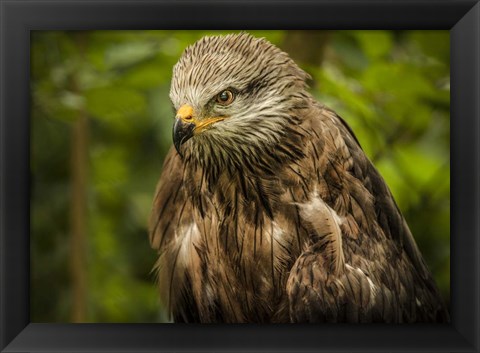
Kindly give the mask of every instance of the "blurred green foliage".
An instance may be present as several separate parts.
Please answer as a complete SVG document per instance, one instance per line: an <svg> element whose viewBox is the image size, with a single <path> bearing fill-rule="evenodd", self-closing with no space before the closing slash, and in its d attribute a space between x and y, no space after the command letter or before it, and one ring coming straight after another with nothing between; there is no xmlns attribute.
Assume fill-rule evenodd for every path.
<svg viewBox="0 0 480 353"><path fill-rule="evenodd" d="M185 47L205 35L220 32L206 31L139 31L39 32L31 34L31 161L32 183L31 224L31 322L72 322L75 280L70 259L77 251L85 254L83 268L87 286L81 294L85 307L80 322L156 322L165 320L151 269L157 257L148 244L147 222L155 186L160 174L163 159L171 143L172 108L168 96L172 68ZM310 33L293 31L249 31L256 36L263 36L288 52L312 77L312 92L320 101L333 108L350 124L366 152L388 183L445 297L449 302L450 254L449 83L449 31L339 31ZM86 193L85 248L72 248L71 236L72 174L72 145L77 137L72 133L75 123L83 116L87 116L86 157L87 184L82 186ZM303 51L313 49L313 60L304 60ZM323 38L318 48L310 38Z"/></svg>

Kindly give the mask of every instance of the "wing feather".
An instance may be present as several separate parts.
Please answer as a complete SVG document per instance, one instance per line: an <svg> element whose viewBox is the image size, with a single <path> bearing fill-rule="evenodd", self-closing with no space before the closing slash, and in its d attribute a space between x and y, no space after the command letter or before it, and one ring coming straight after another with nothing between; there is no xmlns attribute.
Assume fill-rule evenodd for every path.
<svg viewBox="0 0 480 353"><path fill-rule="evenodd" d="M307 199L300 200L305 188L291 193L297 195L295 203L299 208L302 221L309 225L310 240L291 269L287 283L290 319L294 322L365 322L378 321L383 322L448 321L448 314L437 288L408 227L383 179L365 155L352 131L345 122L330 110L319 106L308 113L303 124L302 131L312 131L306 135L309 140L305 145L312 150L304 154L316 160L303 163L302 174L309 177L305 181L310 192Z"/></svg>
<svg viewBox="0 0 480 353"><path fill-rule="evenodd" d="M180 158L172 146L165 159L161 176L157 186L149 223L150 246L157 251L159 256L154 268L157 273L161 299L164 305L174 317L175 321L193 321L191 310L184 310L184 308L193 308L194 304L192 296L185 294L191 292L192 281L197 280L186 273L184 264L185 260L194 261L197 257L197 252L193 243L189 241L183 241L184 237L194 238L198 236L199 232L193 216L191 200L186 195L183 183L184 168Z"/></svg>

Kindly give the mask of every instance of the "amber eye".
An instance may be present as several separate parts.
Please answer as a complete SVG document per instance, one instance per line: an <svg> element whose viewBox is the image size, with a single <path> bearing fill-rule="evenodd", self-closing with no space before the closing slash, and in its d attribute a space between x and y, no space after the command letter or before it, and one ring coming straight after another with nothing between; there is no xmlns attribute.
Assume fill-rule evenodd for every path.
<svg viewBox="0 0 480 353"><path fill-rule="evenodd" d="M234 99L234 95L232 91L230 90L225 90L223 91L217 95L216 99L217 103L218 103L222 105L228 105L232 103Z"/></svg>

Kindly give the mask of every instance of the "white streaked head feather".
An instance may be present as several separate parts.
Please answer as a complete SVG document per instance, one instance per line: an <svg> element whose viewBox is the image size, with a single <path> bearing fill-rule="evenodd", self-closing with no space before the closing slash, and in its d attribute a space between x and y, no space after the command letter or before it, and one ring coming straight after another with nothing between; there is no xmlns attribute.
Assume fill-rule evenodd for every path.
<svg viewBox="0 0 480 353"><path fill-rule="evenodd" d="M192 106L198 119L219 116L225 116L224 120L213 124L208 128L186 142L186 153L191 153L198 159L215 152L214 149L221 148L228 154L242 155L246 152L245 145L252 149L259 147L264 151L269 149L266 146L279 142L282 138L292 107L306 96L306 79L310 76L299 68L289 56L263 38L257 38L245 33L222 36L209 36L201 39L186 49L174 68L170 93L170 97L175 109L185 104ZM235 100L228 107L215 103L215 96L226 89L232 89L235 93ZM199 144L205 148L199 149Z"/></svg>

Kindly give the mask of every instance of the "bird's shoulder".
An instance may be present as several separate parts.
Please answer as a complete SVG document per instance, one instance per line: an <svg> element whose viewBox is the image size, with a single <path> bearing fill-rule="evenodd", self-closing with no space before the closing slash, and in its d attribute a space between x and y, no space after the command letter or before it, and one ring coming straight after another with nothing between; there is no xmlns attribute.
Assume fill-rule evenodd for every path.
<svg viewBox="0 0 480 353"><path fill-rule="evenodd" d="M341 217L352 216L360 229L372 233L379 230L370 228L379 223L381 230L388 232L386 236L393 237L407 226L400 212L386 183L362 149L353 131L343 119L332 110L317 103L312 103L309 108L304 110L301 121L296 127L297 131L303 135L303 148L305 157L291 164L286 168L294 168L295 163L308 186L303 192L303 198L308 199L311 195L316 194L333 210ZM385 223L380 214L382 210L395 217L392 223Z"/></svg>
<svg viewBox="0 0 480 353"><path fill-rule="evenodd" d="M304 137L302 141L305 157L289 166L297 171L289 176L297 181L289 184L301 218L310 236L290 273L287 289L290 303L290 311L296 315L292 320L309 321L403 321L427 321L444 320L445 311L437 289L406 222L399 209L385 181L363 151L351 128L333 110L314 104L302 114L303 118L297 128ZM330 312L332 307L341 307L345 312Z"/></svg>
<svg viewBox="0 0 480 353"><path fill-rule="evenodd" d="M407 224L395 201L393 196L385 181L363 150L354 133L345 121L332 110L315 102L301 114L302 119L296 128L303 136L303 148L306 157L287 168L296 169L297 173L291 173L291 178L296 180L293 186L296 202L300 200L307 204L312 203L316 196L341 220L339 225L345 245L351 249L346 248L347 257L349 251L369 252L374 244L385 244L387 240L391 245L385 258L400 258L404 252L424 279L430 276L426 265Z"/></svg>

